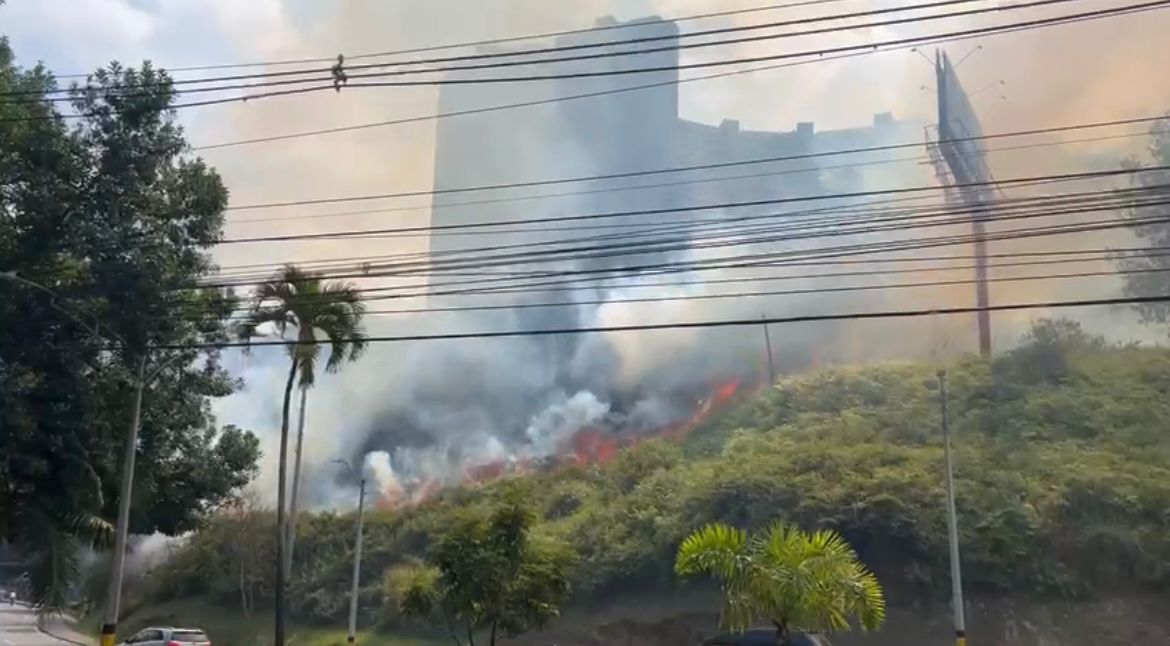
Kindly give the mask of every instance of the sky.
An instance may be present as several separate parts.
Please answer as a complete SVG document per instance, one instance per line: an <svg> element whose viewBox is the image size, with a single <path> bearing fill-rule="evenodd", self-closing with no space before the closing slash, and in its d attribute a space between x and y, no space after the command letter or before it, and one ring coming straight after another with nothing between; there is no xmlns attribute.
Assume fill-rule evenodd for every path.
<svg viewBox="0 0 1170 646"><path fill-rule="evenodd" d="M165 68L356 54L585 27L604 14L623 20L649 15L680 16L770 4L760 0L45 0L10 0L0 7L0 32L9 38L21 65L41 61L60 75L83 73L114 60L129 64L148 59ZM1161 114L1170 109L1170 78L1163 67L1170 58L1170 10L949 44L946 49L957 60L971 53L960 69L969 90L991 86L975 99L986 133ZM792 130L798 121L815 121L819 130L867 126L879 111L928 123L934 119L933 70L918 53L903 50L683 85L680 91L682 117L713 124L731 118L754 130ZM434 159L434 122L421 123L198 152L222 173L234 205L346 195L429 190ZM399 88L309 95L185 110L179 116L195 148L239 139L434 114L437 94L430 88ZM683 53L684 63L861 42L1121 5L1115 0L1076 0L1057 7L947 21L928 27L877 27L844 34L804 37L785 45L767 42ZM314 434L308 449L320 455L337 454L348 418L343 412L370 409L383 394L371 386L399 356L397 349L381 348L359 368L322 380L310 407L310 424L339 426L337 432ZM270 447L278 423L283 357L277 352L258 352L250 356L230 355L227 364L248 383L244 391L217 404L220 421L254 429ZM215 255L222 266L426 250L424 238L286 245L235 245L218 248ZM1107 166L1142 150L1140 137L994 157L997 177L1063 172L1097 159ZM387 226L387 213L335 219L271 220L272 212L241 210L228 213L228 237ZM893 2L851 0L782 12L785 18L893 6ZM427 224L426 198L407 204L418 210L392 214L395 225ZM747 14L705 23L704 27L748 24L776 14ZM263 480L273 477L271 450L265 457ZM393 331L396 324L378 321L372 331ZM321 208L282 211L282 215L317 213ZM978 2L971 6L1010 6L1010 2Z"/></svg>

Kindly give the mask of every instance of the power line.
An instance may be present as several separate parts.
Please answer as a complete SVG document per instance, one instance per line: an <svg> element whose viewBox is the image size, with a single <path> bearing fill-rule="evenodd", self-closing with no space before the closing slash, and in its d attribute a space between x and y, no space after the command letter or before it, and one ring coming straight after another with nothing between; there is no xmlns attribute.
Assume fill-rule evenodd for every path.
<svg viewBox="0 0 1170 646"><path fill-rule="evenodd" d="M268 276L274 269L291 263L303 266L320 266L324 272L333 269L348 269L356 271L377 267L381 262L403 257L403 254L380 254L376 255L299 261L291 260L276 262L221 266L219 276ZM491 232L499 234L537 232L556 232L586 230L599 230L610 231L631 228L631 235L667 232L671 229L682 231L694 230L704 225L721 225L753 219L758 216L738 218L718 218L692 219L682 223L650 225L643 223L614 223L606 225L582 225L563 227L551 227L539 229L525 229ZM916 196L869 201L839 208L827 207L784 212L785 216L792 216L822 213L832 210L839 213L890 211L895 208L887 205L921 201L935 196ZM606 239L608 236L591 236L583 239ZM429 253L405 254L414 257L423 257ZM476 272L475 276L482 276L482 272ZM530 275L526 272L518 275Z"/></svg>
<svg viewBox="0 0 1170 646"><path fill-rule="evenodd" d="M836 220L797 222L795 227L787 222L767 229L743 229L746 233L738 239L727 237L732 233L719 231L698 238L651 240L636 246L573 247L556 250L560 254L599 250L603 253L588 256L576 255L568 260L596 260L626 255L644 255L683 250L765 242L790 242L815 238L862 235L918 228L946 226L965 223L970 217L968 205L953 205L936 211L909 210L893 217L857 221L844 218L841 223L869 224L867 228L841 229ZM1163 205L1165 201L1142 201L1126 199L1126 195L1161 192L1166 186L1155 186L1132 189L1092 191L988 201L969 207L975 209L994 209L1001 214L999 221L1094 212L1119 208L1136 208ZM460 283L491 283L593 273L605 278L624 273L634 273L673 267L678 263L631 265L589 270L553 270L480 278ZM325 276L333 279L408 276L419 273L447 273L453 267L427 262L369 265L353 273L330 273ZM534 254L517 254L509 256L474 256L454 261L456 269L477 269L475 276L482 276L484 266L516 266L538 257ZM268 275L234 276L228 281L206 282L199 285L180 289L244 286L266 279ZM911 224L876 226L872 224L949 216L960 215L955 219L929 221L925 225ZM694 240L721 239L726 241L695 245ZM410 285L403 288L445 286L444 282L427 285ZM764 237L760 234L779 231L785 235ZM544 261L562 262L565 257L555 257ZM1053 209L1067 204L1076 205L1071 209ZM811 250L804 249L797 252L807 254ZM645 246L670 244L674 246ZM392 255L381 258L393 259Z"/></svg>
<svg viewBox="0 0 1170 646"><path fill-rule="evenodd" d="M907 12L966 4L983 0L937 0L932 2L786 20L655 36L647 36L622 40L553 46L519 51L482 53L405 61L383 62L344 66L348 79L453 72L603 59L726 45L870 28L1066 3L1082 0L1037 0L1019 5L997 6L966 11L858 25L839 26L807 31L696 43L678 43L679 40L717 35ZM213 83L224 81L286 77L323 72L324 76L268 82L225 85L184 89L183 92L217 92L317 82L326 83L332 88L333 77L328 67L177 80L154 83L107 85L98 89L107 90L137 89L173 85ZM379 73L355 73L356 70L497 59L651 43L662 41L676 41L675 45L544 59L511 61L465 66L398 70ZM0 96L38 93L31 91L0 92ZM121 94L120 97L153 96L148 94ZM52 91L58 93L69 92L68 87Z"/></svg>
<svg viewBox="0 0 1170 646"><path fill-rule="evenodd" d="M625 29L636 29L657 24L644 22L628 22L518 36L504 37L380 52L353 54L346 56L350 60L369 59L446 50L504 44L532 40L539 40L590 33L597 33ZM770 11L816 5L840 3L847 0L806 0L798 2L667 18L663 20L676 23ZM336 56L291 59L246 63L233 63L185 66L166 68L171 72L203 71L318 63L334 63ZM57 74L57 78L86 78L90 73Z"/></svg>
<svg viewBox="0 0 1170 646"><path fill-rule="evenodd" d="M1126 201L1125 195L1164 192L1170 185L1162 184L1131 189L1094 191L988 201L971 205L948 205L942 208L922 207L892 211L892 215L860 219L838 214L827 218L806 220L797 218L801 213L774 213L730 219L724 228L701 232L699 236L687 235L633 242L622 242L635 236L625 233L600 236L570 242L558 240L474 248L447 252L446 256L456 256L453 260L443 259L444 254L403 254L385 256L386 260L402 259L408 262L368 264L352 274L332 274L333 278L357 278L385 276L387 270L400 270L413 265L433 274L454 264L463 269L461 263L476 262L475 269L483 266L477 261L544 259L548 261L564 261L560 254L602 251L606 258L622 255L639 255L734 244L741 239L753 244L811 238L844 236L911 228L926 228L967 223L976 211L995 211L997 221L1047 216L1066 213L1042 209L1071 203L1079 207L1075 212L1084 212L1089 203L1097 210L1144 204L1136 201ZM568 243L574 246L500 255L477 255L473 252L530 249ZM784 217L780 224L744 225L744 221L769 220ZM872 224L910 222L910 226L876 227ZM729 238L730 242L705 245L696 242ZM839 227L861 224L871 228L842 229ZM774 232L784 233L778 238L761 237ZM574 256L571 260L586 258L593 260L598 256ZM607 243L583 246L580 242ZM958 216L949 220L937 220L947 216ZM791 235L811 231L809 235ZM816 233L829 228L829 233Z"/></svg>
<svg viewBox="0 0 1170 646"><path fill-rule="evenodd" d="M623 267L620 271L628 274L645 273L657 275L696 271L774 266L783 266L787 261L849 257L971 244L975 239L973 235L949 235L920 239L898 240L890 242L843 245L809 251L805 250L751 254L716 258L690 263L657 263ZM1020 240L1057 235L1097 232L1109 230L1170 223L1170 217L1154 217L1135 222L1130 220L1100 220L1081 224L1013 229L986 235L984 239L988 241ZM590 268L550 272L544 277L586 277L573 280L561 280L521 284L520 287L530 289L546 285L557 286L578 282L599 280L620 272L610 268ZM427 293L400 294L402 298L422 296L441 296L494 293L491 288L478 287L459 290L433 290ZM480 283L502 282L498 279L483 279ZM507 292L510 287L506 285L494 291Z"/></svg>
<svg viewBox="0 0 1170 646"><path fill-rule="evenodd" d="M1021 184L1034 183L1037 181L1045 181L1051 179L1056 179L1058 178L1046 177L1042 177L1040 178L1023 178L1019 179ZM827 194L825 195L821 195L821 197L830 197L832 196ZM148 241L144 241L141 243L151 243ZM1127 171L1130 172L1142 172L1140 171ZM937 191L937 187L928 187L933 188ZM842 195L838 195L838 197L842 197ZM1116 172L1114 171L1108 171L1111 172Z"/></svg>
<svg viewBox="0 0 1170 646"><path fill-rule="evenodd" d="M493 220L484 222L373 229L353 229L328 232L224 239L218 244L233 244L364 237L386 233L491 228L520 224L566 222L712 210L832 200L844 200L871 196L909 194L985 186L999 186L1042 181L1066 181L1084 179L1094 179L1170 170L1170 165L1161 165L1075 173L1070 173L955 184L949 187L935 186L920 186L862 191L806 195L800 196L651 209L579 214L526 219Z"/></svg>
<svg viewBox="0 0 1170 646"><path fill-rule="evenodd" d="M1107 9L1078 13L981 28L976 28L937 34L902 38L877 43L849 45L796 52L719 60L637 68L573 72L554 74L516 76L512 77L450 78L421 81L389 81L367 82L348 84L347 87L407 87L495 83L511 83L619 76L738 65L868 50L884 47L918 44L937 38L952 38L993 34L1008 28L1036 28L1085 18L1102 18L1126 14L1134 11L1159 9L1170 5L1169 0L1157 0L1148 2ZM1062 2L1075 0L1036 0L1040 2ZM1025 5L1009 5L1001 9L1015 8ZM312 90L333 89L332 85ZM963 12L953 12L958 16Z"/></svg>
<svg viewBox="0 0 1170 646"><path fill-rule="evenodd" d="M442 333L435 334L370 336L363 340L368 343L501 338L664 330L718 328L851 320L868 320L968 314L984 311L1008 311L1127 305L1156 304L1170 302L1170 295L1157 295L1053 301L1039 301L992 305L982 308L970 306L903 310L884 310L774 317L679 322L614 326L597 326ZM280 339L214 343L156 345L154 349L165 350L261 347L287 347L330 343L322 340Z"/></svg>
<svg viewBox="0 0 1170 646"><path fill-rule="evenodd" d="M976 284L976 279L955 279L934 281L885 284L842 286L783 290L767 290L675 296L663 296L604 299L591 299L562 302L524 302L508 304L448 306L408 308L385 310L366 310L366 315L395 315L433 313L448 313L478 311L511 311L529 309L568 308L591 306L697 301L807 295L823 295L828 294L957 286ZM1041 280L1059 280L1170 272L1170 268L1144 268L1146 269L1115 270L1022 276L996 277L986 279L987 283L1031 282Z"/></svg>
<svg viewBox="0 0 1170 646"><path fill-rule="evenodd" d="M759 261L744 263L740 259L745 257L754 261L767 260L772 265L783 265L783 259L798 260L855 255L970 243L973 239L968 236L952 235L921 239L898 240L891 243L865 243L817 249L801 249L784 252L762 253L744 256L723 257L706 262L690 264L664 263L638 269L670 269L676 271L696 270L700 267L717 268L759 265ZM989 236L989 239L1015 239L1133 227L1145 224L1165 224L1170 217L1152 217L1138 222L1114 219L1096 220L1080 224L1014 229L999 235ZM430 290L429 296L442 296L456 294L480 294L519 291L514 289L495 289L479 287L451 290ZM1102 208L1083 207L1059 212L1038 213L1027 217L1052 217L1056 215L1094 212ZM613 268L565 271L563 275L590 274L617 274ZM814 237L829 238L838 235L859 235L852 231L844 234L827 233L817 236L801 236L802 240ZM537 292L540 283L520 283L521 287ZM737 246L744 243L710 244L705 247L726 246ZM1169 199L1154 203L1162 206L1170 204ZM414 296L419 294L398 294L397 298ZM479 283L499 282L487 278ZM489 266L498 266L504 263L483 263ZM957 220L945 224L964 224ZM398 271L396 275L415 273ZM527 264L522 261L507 265Z"/></svg>
<svg viewBox="0 0 1170 646"><path fill-rule="evenodd" d="M908 142L804 153L672 167L537 180L458 187L443 189L297 200L228 206L226 210L235 211L329 204L442 195L532 187L571 183L602 181L668 174L710 170L750 165L785 162L888 151L923 147L923 141ZM1166 120L1165 114L1123 119L995 133L946 139L950 143L957 143L1049 134L1080 130L1103 128L1154 122Z"/></svg>
<svg viewBox="0 0 1170 646"><path fill-rule="evenodd" d="M348 83L347 88L401 87L464 84L527 82L599 77L705 68L816 56L821 58L805 62L820 62L826 54L849 52L869 53L882 48L895 48L976 37L1108 17L1164 8L1170 0L1157 1L1089 12L960 31L907 38L863 45L853 45L799 52L665 66L544 75L466 79L449 78L425 81L383 81ZM284 96L335 89L333 83L315 87L270 91L256 94L175 104L167 109L198 107ZM198 150L283 139L323 133L315 130L313 133L302 133L196 147L192 150ZM88 114L70 115L55 114L50 116L18 117L5 118L0 121L31 121L49 119L62 119L89 118ZM585 97L579 95L514 104L507 107L519 107ZM397 124L435 119L440 115L421 117L393 121ZM467 110L441 116L495 111L498 107ZM628 90L632 88L616 88L587 95L596 96ZM367 126L332 128L328 132L339 132ZM676 85L680 80L672 79L662 85ZM390 125L389 121L377 125Z"/></svg>
<svg viewBox="0 0 1170 646"><path fill-rule="evenodd" d="M296 215L277 216L265 218L234 219L225 224L231 225L378 214L399 212L430 211L435 208L445 209L464 206L475 206L597 194L603 194L710 183L716 183L863 167L926 161L930 159L929 155L920 155L912 157L813 166L775 171L707 178L700 178L661 183L603 188L587 190L448 203L432 206L404 207ZM1146 136L1147 132L1132 132L1122 134L996 147L985 149L987 153L1008 152L1058 146L1106 141ZM395 237L432 237L438 235L472 235L511 234L517 230L513 229L506 231L489 231L472 233L438 232L427 234L403 234ZM632 225L609 224L605 225L581 225L551 229L546 227L530 230L538 232L599 229ZM970 156L974 153L959 153L960 156Z"/></svg>
<svg viewBox="0 0 1170 646"><path fill-rule="evenodd" d="M750 292L606 299L566 300L545 303L513 302L499 304L404 308L384 310L366 310L367 314L394 314L525 309L553 307L716 299L756 296L767 296L892 288L944 286L954 284L969 284L974 281L963 282L944 281L940 282L894 284L884 283L855 287ZM834 272L768 275L621 285L622 290L659 288L698 287L727 284L742 284L796 281L828 280L843 278L881 278L909 274L944 273L973 270L976 265L962 265L932 266L895 269L875 269ZM1095 256L1087 256L1088 252L1056 252L1062 255L1078 255L1083 257L1055 258L1002 262L989 265L989 270L1103 262L1110 260L1110 255L1094 251ZM1010 276L1013 280L1024 279L1069 278L1141 273L1150 273L1145 269L1056 274L1044 274L1022 278ZM553 288L525 291L495 291L484 294L462 294L466 296L490 296L531 293L580 292L591 290L571 287ZM1170 247L1150 248L1142 257L1163 257L1170 254ZM782 268L813 265L836 264L840 262L813 262L785 263ZM361 297L363 302L400 299L400 295ZM1026 257L1046 254L1046 252L1001 254L1002 257ZM942 257L946 260L974 258L969 255ZM249 310L251 306L243 305L236 309L240 312ZM379 289L354 291L370 293ZM874 261L853 261L858 264ZM1156 271L1170 271L1158 267Z"/></svg>
<svg viewBox="0 0 1170 646"><path fill-rule="evenodd" d="M771 275L662 281L658 282L642 282L613 286L622 290L766 282L793 280L892 275L959 271L975 269L975 265L909 267L904 269L877 269L813 274ZM1125 250L1091 250L1018 252L1007 254L989 254L990 257L1013 257L1085 256L1080 257L998 263L988 266L992 269L1109 261L1112 253L1123 253ZM759 264L764 268L782 268L816 266L861 265L969 260L976 256L951 254L944 256L908 257L892 259L871 258L863 259L812 260ZM458 295L472 297L530 293L580 292L590 290L590 286L551 285L537 289L528 289L524 286L499 288L482 293L467 293ZM1145 257L1166 255L1170 247L1140 247L1140 251Z"/></svg>
<svg viewBox="0 0 1170 646"><path fill-rule="evenodd" d="M944 236L931 239L915 239L879 245L869 244L824 249L802 250L785 254L769 254L769 262L741 262L749 256L738 256L736 262L709 266L704 269L741 268L756 266L776 266L811 264L804 259L888 252L964 244L970 241L970 236ZM1095 222L1084 225L1017 229L992 234L989 238L996 240L1020 239L1066 233L1082 232L1167 223L1170 218L1162 217L1133 220ZM1089 253L1084 251L1006 253L992 255L996 257L1019 257L1082 254ZM1112 254L1128 254L1161 255L1153 252L1165 250L1157 247L1110 250ZM1088 262L1095 258L1082 258L1063 261L1054 261L1025 263L1001 263L996 266L1023 266L1033 264L1056 264L1060 262ZM416 293L371 298L366 296L365 301L416 297ZM875 275L905 273L909 271L876 271L868 273ZM879 259L875 262L907 262L906 258ZM485 289L482 293L516 292L515 288L493 291ZM931 268L940 271L954 271L962 268L957 267L941 268ZM787 277L793 279L818 277L814 275ZM776 260L776 256L788 255L788 260ZM472 294L477 290L464 290L464 292L446 292ZM434 292L429 295L441 295L445 292ZM784 277L770 277L774 279L784 279ZM831 277L827 274L820 277Z"/></svg>
<svg viewBox="0 0 1170 646"><path fill-rule="evenodd" d="M704 225L722 225L738 222L774 217L770 215L727 218L690 219L685 222L660 225L648 225L644 223L613 223L594 225L573 225L562 227L547 227L478 232L436 232L429 234L402 234L407 236L416 235L428 235L432 237L446 235L480 235L489 234L512 235L519 233L549 233L556 234L568 231L581 231L631 229L633 234L660 232L664 229L692 230ZM218 274L224 278L235 269L236 275L230 277L265 276L275 268L294 262L302 266L335 266L327 269L349 269L353 272L369 269L379 261L387 261L400 257L404 254L381 254L368 256L351 256L304 261L289 260L276 262L221 266ZM873 207L889 204L919 201L933 196L916 196L903 198L870 201L844 207L825 207L787 212L780 214L787 218L800 215L821 213L832 209L839 214L864 210L869 213L875 212ZM994 152L1039 146L1039 144L1007 147L988 150ZM1075 140L1069 143L1116 138L1112 137ZM406 255L418 257L430 254L420 252ZM597 236L591 239L607 239L611 236ZM552 244L560 240L554 239L544 242ZM1049 142L1042 145L1055 145L1061 142ZM383 237L401 237L393 234L387 234ZM827 166L819 169L831 169L837 166ZM1021 199L1039 199L1034 197Z"/></svg>
<svg viewBox="0 0 1170 646"><path fill-rule="evenodd" d="M826 258L964 244L971 241L972 237L951 235L932 238L901 240L878 244L868 243L815 249L802 249L745 256L715 258L699 263L688 263L681 266L675 263L626 268L631 271L665 268L673 271L700 270L699 264L704 269L719 269L808 264L809 259ZM1095 221L1070 225L1025 228L996 232L987 237L991 240L1009 240L1061 234L1086 232L1164 223L1170 218L1158 216L1152 218ZM544 287L539 283L528 283L515 288L477 288L444 291L432 289L429 293L396 294L378 298L409 298L426 295L432 296L513 293L520 291L555 291L535 288ZM1081 207L1076 209L1035 213L1028 217L1050 217L1054 215L1099 211L1103 208ZM560 275L572 275L596 273L612 274L615 269L598 269L555 272ZM360 292L393 291L393 288L372 288ZM1170 200L1162 200L1155 205L1170 204ZM551 282L555 287L565 283ZM499 282L486 279L479 282ZM758 262L745 262L747 258ZM819 237L831 237L830 233ZM1119 250L1120 253L1135 250ZM856 235L853 231L845 235Z"/></svg>
<svg viewBox="0 0 1170 646"><path fill-rule="evenodd" d="M481 305L437 306L375 310L366 310L366 314L388 315L480 311L498 311L625 304L725 299L873 291L966 285L975 283L975 279L952 279L920 282L888 283L778 290L760 290L748 292L730 292L604 299L564 300L549 302L521 302ZM900 274L923 273L944 273L971 270L975 265L934 266L895 270L867 270L844 272L774 275L672 283L662 285L672 287L735 283L754 283L795 280L824 280L840 278L881 278ZM1170 268L1156 267L1152 268L1072 272L1018 276L994 277L989 282L1027 282L1039 280L1060 280L1078 278L1105 277L1168 272ZM988 269L1018 268L1107 261L1108 256L1085 258L1064 258L996 263ZM1148 253L1147 256L1161 257L1170 252L1170 247L1159 247L1156 253ZM361 298L364 303L387 299L387 297ZM235 309L241 315L252 308L245 305Z"/></svg>
<svg viewBox="0 0 1170 646"><path fill-rule="evenodd" d="M674 79L540 99L394 119L243 139L225 141L193 147L193 151L200 151L342 133L378 128L426 122L455 117L469 116L599 97L617 94L679 85L799 66L814 63L836 61L886 51L903 50L926 44L938 45L950 42L959 42L978 37L978 34L950 38L939 37L913 45L905 45L825 57L809 60L766 65L681 79ZM995 34L1004 34L1031 30L1027 27L1006 27ZM1060 24L1070 24L1089 21L1096 18L1064 20ZM1145 12L1152 9L1142 9L1123 12L1127 15Z"/></svg>

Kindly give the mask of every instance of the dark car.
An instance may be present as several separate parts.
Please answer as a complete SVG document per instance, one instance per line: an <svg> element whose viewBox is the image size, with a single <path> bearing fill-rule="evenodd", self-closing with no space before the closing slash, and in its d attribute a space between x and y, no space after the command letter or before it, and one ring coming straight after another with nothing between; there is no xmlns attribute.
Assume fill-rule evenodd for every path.
<svg viewBox="0 0 1170 646"><path fill-rule="evenodd" d="M760 628L747 630L740 633L724 633L708 639L703 642L702 646L777 646L777 634L775 628ZM793 631L789 642L790 646L832 646L825 636L797 631Z"/></svg>

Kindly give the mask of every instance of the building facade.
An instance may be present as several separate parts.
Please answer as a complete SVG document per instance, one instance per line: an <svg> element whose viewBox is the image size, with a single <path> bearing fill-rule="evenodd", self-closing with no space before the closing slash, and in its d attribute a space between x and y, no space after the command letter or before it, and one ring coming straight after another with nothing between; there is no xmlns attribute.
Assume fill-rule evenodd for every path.
<svg viewBox="0 0 1170 646"><path fill-rule="evenodd" d="M433 299L449 295L455 285L494 274L557 272L588 277L607 271L660 266L691 257L697 245L710 243L710 255L720 254L710 221L775 214L779 223L786 212L810 208L802 202L696 208L850 192L930 182L928 165L893 161L923 154L917 147L838 155L828 153L924 141L923 124L898 120L886 111L853 129L819 131L813 121L796 124L788 131L752 131L731 118L712 126L679 117L678 49L625 56L601 56L620 52L667 48L677 42L678 26L656 17L629 22L635 27L563 37L555 41L557 47L640 37L660 38L636 45L568 50L540 57L595 56L584 60L474 72L507 76L556 73L567 78L540 82L443 85L440 94L440 112L449 113L520 103L536 105L440 119L437 126L432 220L430 293ZM514 301L580 298L580 294L532 291L492 296ZM466 188L574 178L599 178L477 191ZM574 78L572 74L649 68L658 71ZM458 227L489 222L513 223L491 229L462 230ZM576 219L580 216L615 213L621 216ZM581 282L602 291L606 281ZM728 257L745 250L740 246L723 250ZM602 18L598 25L617 25L613 18Z"/></svg>

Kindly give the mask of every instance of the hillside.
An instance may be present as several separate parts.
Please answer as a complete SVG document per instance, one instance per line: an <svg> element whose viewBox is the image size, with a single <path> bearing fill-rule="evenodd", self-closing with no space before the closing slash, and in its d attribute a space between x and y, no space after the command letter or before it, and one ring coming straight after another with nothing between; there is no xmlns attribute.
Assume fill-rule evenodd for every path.
<svg viewBox="0 0 1170 646"><path fill-rule="evenodd" d="M460 515L487 507L506 488L518 489L540 516L539 533L570 543L579 553L570 615L585 623L586 610L617 599L684 598L671 570L678 541L696 526L716 520L752 527L780 518L805 527L836 527L878 573L896 607L946 598L947 568L936 365L897 363L827 369L784 379L773 388L748 396L679 445L660 440L627 449L605 466L578 467L445 492L416 509L370 514L363 565L363 623L411 630L384 601L382 579L389 567L424 553L430 537ZM1170 578L1170 349L1110 346L1065 322L1044 322L1017 349L989 362L969 356L948 365L951 422L957 449L959 507L965 583L975 596L992 604L1008 598L1039 603L1096 602L1117 595L1142 595L1164 590ZM240 608L242 581L256 607L267 607L271 524L263 515L226 512L190 540L135 596L155 600L199 595L230 608ZM302 622L345 625L353 517L328 513L307 516L300 522L290 610Z"/></svg>

